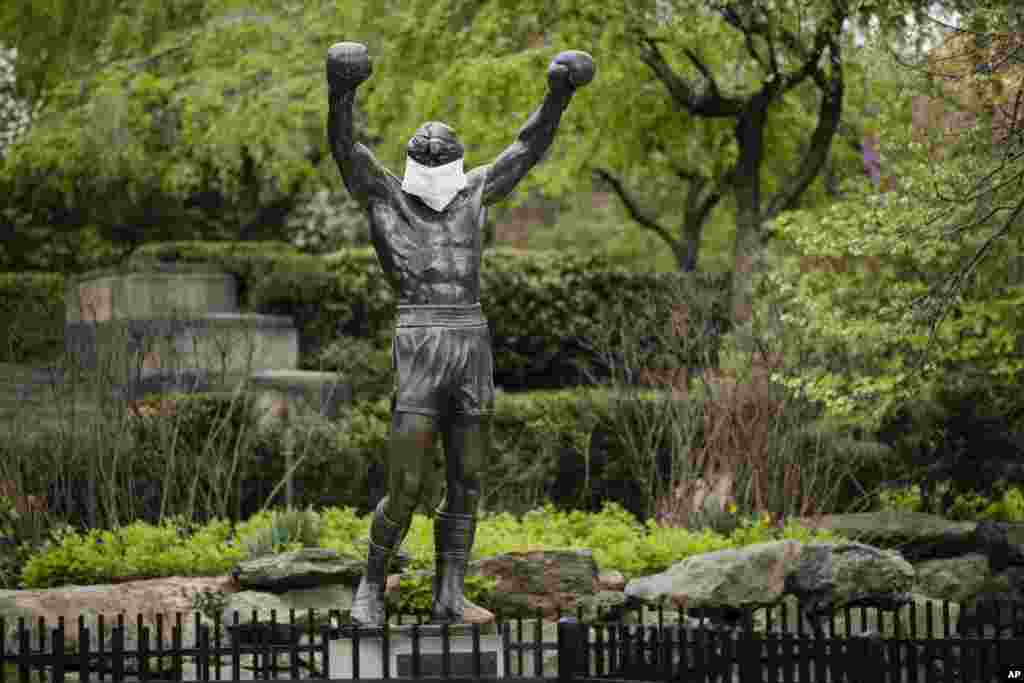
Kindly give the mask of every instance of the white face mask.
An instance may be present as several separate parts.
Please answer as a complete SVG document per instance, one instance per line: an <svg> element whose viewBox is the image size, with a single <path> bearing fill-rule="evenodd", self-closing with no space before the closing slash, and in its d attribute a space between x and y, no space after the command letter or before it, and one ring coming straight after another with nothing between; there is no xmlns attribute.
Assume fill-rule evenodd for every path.
<svg viewBox="0 0 1024 683"><path fill-rule="evenodd" d="M466 187L467 183L463 168L463 158L434 168L420 164L408 156L402 188L406 192L418 196L429 206L436 211L442 211L460 191Z"/></svg>

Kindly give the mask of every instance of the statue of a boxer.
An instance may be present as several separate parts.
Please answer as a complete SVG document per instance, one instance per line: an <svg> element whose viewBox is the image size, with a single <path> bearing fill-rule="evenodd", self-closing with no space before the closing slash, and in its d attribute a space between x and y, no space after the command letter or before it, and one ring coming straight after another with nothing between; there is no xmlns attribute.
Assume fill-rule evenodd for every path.
<svg viewBox="0 0 1024 683"><path fill-rule="evenodd" d="M488 458L489 420L494 404L492 354L489 330L479 302L482 235L487 206L506 197L550 147L561 116L576 89L593 79L595 68L591 56L574 50L557 54L548 69L549 92L510 146L492 163L463 173L463 148L451 127L439 122L425 122L408 142L406 171L402 180L388 172L353 135L353 103L356 89L373 72L366 48L360 43L345 42L332 45L326 57L330 104L327 136L348 192L367 210L372 240L385 275L399 297L393 348L395 383L387 495L376 508L370 531L367 569L357 590L350 616L359 626L382 626L384 619L384 590L389 562L407 533L411 518L433 476L431 452L439 433L444 441L447 474L445 501L437 511L434 529L436 560L431 624L463 622L465 573L474 538L481 473Z"/></svg>

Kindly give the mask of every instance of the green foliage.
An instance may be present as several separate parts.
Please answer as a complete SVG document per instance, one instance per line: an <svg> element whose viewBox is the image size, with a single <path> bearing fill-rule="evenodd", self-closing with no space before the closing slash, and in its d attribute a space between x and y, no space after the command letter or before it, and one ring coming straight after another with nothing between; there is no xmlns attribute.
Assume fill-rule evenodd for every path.
<svg viewBox="0 0 1024 683"><path fill-rule="evenodd" d="M286 237L315 254L364 233L365 217L350 208L330 206L326 195L341 192L333 162L324 149L323 122L327 113L322 60L331 42L346 39L369 43L376 74L360 91L359 104L376 155L394 171L404 164L404 142L419 123L428 118L449 119L468 144L467 166L491 162L511 141L547 89L544 70L558 49L585 49L597 58L596 82L576 94L547 162L529 174L511 204L537 191L559 198L590 187L591 170L604 167L616 174L643 206L646 215L667 223L671 232L685 208L680 169L721 187L738 151L729 119L695 117L680 111L641 59L635 31L638 22L665 42L664 53L671 68L697 83L703 79L685 54L695 48L726 94L746 95L763 85L764 73L751 59L740 35L705 5L691 0L657 4L667 17L655 18L654 2L529 1L512 11L503 2L485 2L471 8L460 0L405 0L372 6L324 1L288 5L277 2L51 3L46 13L0 14L0 24L25 43L22 53L32 53L31 73L52 92L46 114L0 174L4 191L31 214L18 234L31 235L36 250L53 252L47 258L75 263L87 257L76 249L115 260L127 242L176 237L237 237L240 227ZM765 192L774 192L802 155L805 133L817 118L816 90L809 82L789 94L774 108L766 130ZM831 3L776 2L777 25L793 27L812 16L821 21ZM850 67L846 99L857 104L873 89L870 73ZM34 39L26 36L74 34L47 60L26 49ZM836 150L831 163L842 173L857 169L857 161L850 145ZM809 204L825 198L824 184L816 182L806 191ZM54 239L54 225L73 232L74 239ZM610 249L644 254L619 240Z"/></svg>
<svg viewBox="0 0 1024 683"><path fill-rule="evenodd" d="M319 363L323 370L338 373L352 384L354 395L358 397L375 398L388 393L393 383L391 349L380 348L368 340L343 335L334 338L320 354Z"/></svg>
<svg viewBox="0 0 1024 683"><path fill-rule="evenodd" d="M211 447L231 450L237 442L245 437L247 417L239 402L234 402L225 397L198 396L193 394L175 394L169 393L139 401L140 414L131 420L129 437L133 438L141 451L159 453L169 445L185 453L196 454L208 452ZM173 417L161 415L156 409L165 401L174 402L175 408ZM153 408L152 414L146 414L146 407Z"/></svg>
<svg viewBox="0 0 1024 683"><path fill-rule="evenodd" d="M844 200L822 210L799 211L781 216L772 227L784 267L771 281L770 289L792 301L787 322L803 327L821 340L820 355L798 373L779 379L824 405L830 414L867 429L877 428L885 417L916 397L944 384L949 373L975 369L984 372L993 386L1016 388L1023 365L1020 360L1020 244L1011 240L1012 223L1021 205L1014 187L1021 168L995 144L990 117L983 114L951 136L942 124L924 132L924 141L911 139L909 121L913 97L926 94L944 102L948 113L969 114L963 109L964 93L988 91L984 74L969 73L925 80L928 72L980 58L969 46L957 48L923 70L908 69L883 55L889 40L879 32L873 42L875 72L885 77L891 97L880 99L878 122L886 175L899 180L898 190L879 197L862 183L847 185ZM847 263L844 269L806 271L800 261L809 257L839 258ZM1000 12L978 5L989 26L999 26ZM867 258L875 258L877 267L865 267ZM941 157L928 149L937 143Z"/></svg>
<svg viewBox="0 0 1024 683"><path fill-rule="evenodd" d="M319 546L321 534L319 515L310 507L305 510L292 510L270 513L269 525L263 526L268 521L265 516L259 515L249 520L248 525L259 525L257 529L248 535L241 536L243 546L250 557L254 557L306 548Z"/></svg>
<svg viewBox="0 0 1024 683"><path fill-rule="evenodd" d="M45 114L5 160L0 177L8 197L31 212L30 228L52 235L55 215L66 212L61 231L76 233L91 227L99 228L100 245L175 237L225 238L248 224L279 237L288 208L316 195L319 189L336 184L336 172L322 144L326 96L310 97L310 88L325 88L321 59L333 37L323 35L324 26L346 26L359 33L362 10L344 3L321 2L301 7L285 7L273 2L243 8L234 3L192 3L193 9L165 13L156 10L160 3L144 3L140 12L118 11L105 38L100 65L90 61L90 78L56 83Z"/></svg>
<svg viewBox="0 0 1024 683"><path fill-rule="evenodd" d="M220 618L229 601L229 594L222 591L212 591L207 588L192 594L192 609L199 612L212 621ZM185 589L182 589L184 595L186 593Z"/></svg>
<svg viewBox="0 0 1024 683"><path fill-rule="evenodd" d="M281 513L266 510L232 529L229 522L217 519L203 526L187 523L181 518L169 518L160 527L138 522L114 531L93 530L83 534L66 527L55 530L52 540L27 561L21 577L26 588L44 588L71 583L86 585L128 578L151 578L177 575L198 576L223 574L254 553L287 551L313 545L333 549L346 556L361 557L352 544L367 535L371 517L357 519L350 508L330 508L318 514L310 510ZM684 529L660 528L651 520L645 527L621 507L608 503L598 515L558 511L548 504L517 519L508 513L482 516L472 552L474 559L507 552L562 548L593 549L598 566L615 567L629 578L663 570L683 556L789 537L806 542L835 538L832 534L805 530L791 523L781 530L766 518L745 522L729 538L707 530L697 533ZM433 568L434 555L432 525L427 517L415 513L403 549L411 555L410 572ZM403 581L401 608L415 610L430 608L425 599L427 588L420 580ZM485 604L494 582L467 578L467 593L473 601Z"/></svg>
<svg viewBox="0 0 1024 683"><path fill-rule="evenodd" d="M889 510L911 512L919 512L923 511L920 487L917 485L908 488L880 491L878 495L880 504L882 510Z"/></svg>
<svg viewBox="0 0 1024 683"><path fill-rule="evenodd" d="M352 554L352 544L358 539L366 538L369 532L371 521L371 516L358 517L352 507L331 507L320 511L321 546L343 554Z"/></svg>
<svg viewBox="0 0 1024 683"><path fill-rule="evenodd" d="M69 583L83 585L106 583L119 578L151 578L176 575L189 576L215 575L226 571L236 562L246 557L244 550L228 540L230 524L220 519L210 523L188 543L183 543L183 535L190 525L180 518L170 518L158 527L138 522L114 531L94 530L81 534L67 527L56 530L52 539L42 551L29 559L22 572L22 580L27 588L48 588Z"/></svg>
<svg viewBox="0 0 1024 683"><path fill-rule="evenodd" d="M398 594L387 594L386 599L389 611L396 614L415 616L430 616L433 603L433 593L432 576L424 574L402 576ZM497 585L497 580L477 575L467 575L464 580L464 596L474 604L487 605Z"/></svg>
<svg viewBox="0 0 1024 683"><path fill-rule="evenodd" d="M957 521L975 521L988 520L1004 522L1024 522L1024 495L1019 487L1012 487L1004 491L998 500L992 500L974 492L957 495L951 507L945 514L947 518ZM930 512L924 509L920 487L915 484L914 486L879 493L881 509L914 512Z"/></svg>

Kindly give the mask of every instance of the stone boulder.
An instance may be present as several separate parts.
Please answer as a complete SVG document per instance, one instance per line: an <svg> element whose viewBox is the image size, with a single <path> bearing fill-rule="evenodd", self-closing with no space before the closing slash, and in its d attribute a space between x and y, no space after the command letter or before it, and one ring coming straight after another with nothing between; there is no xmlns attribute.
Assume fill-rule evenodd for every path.
<svg viewBox="0 0 1024 683"><path fill-rule="evenodd" d="M156 631L156 615L163 614L165 638L169 638L170 629L175 623L176 613L182 613L183 642L195 642L194 599L205 592L231 595L239 590L231 576L220 577L172 577L132 581L116 584L92 586L68 586L52 589L30 590L0 590L0 616L6 619L4 642L7 653L18 651L18 617L24 617L26 627L30 628L33 647L38 647L38 619L45 619L48 629L57 627L59 617L64 619L66 650L77 652L79 640L79 616L84 616L89 631L90 649L95 651L99 646L98 616L104 615L104 648L112 648L112 627L117 625L117 615L124 614L125 649L136 649L138 641L137 620L141 614L143 626L148 626L154 635Z"/></svg>
<svg viewBox="0 0 1024 683"><path fill-rule="evenodd" d="M787 595L799 600L806 613L801 616L817 623L823 616L837 609L862 605L885 609L895 608L912 601L909 593L914 577L914 569L895 552L881 550L857 543L818 543L805 545L791 540L782 540L697 555L685 559L661 573L635 579L626 585L625 594L634 604L645 603L650 606L666 603L677 609L703 609L716 623L735 624L745 610L776 605ZM793 626L801 622L793 615Z"/></svg>
<svg viewBox="0 0 1024 683"><path fill-rule="evenodd" d="M1011 523L987 521L978 522L976 533L978 549L987 554L993 571L1002 571L1008 567L1024 565L1024 523Z"/></svg>
<svg viewBox="0 0 1024 683"><path fill-rule="evenodd" d="M599 587L604 590L613 591L623 591L627 582L621 572L614 570L605 570L600 572L597 579Z"/></svg>
<svg viewBox="0 0 1024 683"><path fill-rule="evenodd" d="M341 584L332 584L323 586L300 589L278 594L266 592L245 590L230 595L219 613L220 621L229 634L241 634L240 642L254 642L254 638L247 636L256 631L257 622L262 625L275 620L278 624L289 625L294 611L294 624L303 632L308 631L311 623L314 632L318 632L321 626L338 626L343 621L347 621L347 615L352 603L352 592L349 586Z"/></svg>
<svg viewBox="0 0 1024 683"><path fill-rule="evenodd" d="M808 528L832 531L846 538L885 549L899 550L906 560L913 562L939 558L951 558L974 552L977 547L976 531L978 524L974 522L954 522L932 514L895 511L826 515L810 518L799 518L795 521Z"/></svg>
<svg viewBox="0 0 1024 683"><path fill-rule="evenodd" d="M541 610L544 640L553 642L555 618L582 609L584 620L592 622L656 623L658 602L664 604L663 623L683 628L736 629L745 610L753 608L754 629L779 631L785 613L787 630L863 634L891 635L897 623L905 634L914 623L918 634L926 632L927 607L949 598L951 633L1021 632L1011 613L988 608L980 601L994 598L1024 600L1024 565L1021 561L1019 525L946 523L930 516L870 513L863 515L834 515L816 520L820 526L858 537L858 529L880 542L875 546L862 541L803 544L789 539L680 558L663 571L627 580L615 567L599 568L591 551L577 549L512 552L471 561L468 573L497 579L497 587L486 607L467 605L466 621L490 625L499 609L504 619L524 618L524 638L532 639L531 622ZM89 624L101 613L109 620L123 611L129 624L141 613L145 624L154 624L155 613L165 613L165 630L176 612L191 616L194 598L205 590L223 594L220 601L208 606L199 623L210 626L218 615L230 636L244 639L263 626L251 626L254 609L260 622L288 623L291 609L299 626L306 628L315 609L314 627L348 623L354 590L364 569L365 556L349 556L319 547L255 558L240 562L230 576L210 579L169 578L98 586L0 592L0 616L7 618L6 646L14 651L13 624L19 615L35 623L41 615L54 627L58 616L64 616L69 639L77 639L77 616L85 615ZM432 578L432 570L409 571L407 557L395 563L386 590L392 598L402 591L402 578ZM184 619L184 642L195 642L193 617ZM969 538L975 543L966 553L942 558ZM890 544L929 557L911 562ZM936 638L944 635L940 611L933 622ZM128 628L125 645L132 648L136 632ZM90 628L93 645L98 645L96 630ZM239 628L233 628L236 610Z"/></svg>
<svg viewBox="0 0 1024 683"><path fill-rule="evenodd" d="M957 603L965 602L982 592L992 575L986 555L979 553L970 553L959 557L929 560L915 564L915 592L925 595L940 596Z"/></svg>
<svg viewBox="0 0 1024 683"><path fill-rule="evenodd" d="M557 619L559 608L564 612L575 611L581 600L590 599L586 607L592 608L596 594L601 590L597 565L590 550L544 550L508 553L471 562L466 572L498 580L491 605L507 618L534 617L539 608L546 619Z"/></svg>
<svg viewBox="0 0 1024 683"><path fill-rule="evenodd" d="M318 610L313 624L328 624L337 625L350 622L350 611L356 587L365 569L365 559L343 555L333 550L321 548L306 548L296 551L256 557L239 563L233 573L240 587L247 590L232 596L233 601L223 611L226 623L232 623L234 609L248 614L244 617L240 614L240 624L252 624L251 611L256 609L260 623L270 618L271 610L276 610L280 622L287 621L290 608L296 610L296 623L308 623L312 609ZM392 571L402 572L389 575L385 591L386 595L396 595L400 589L400 580L403 575L413 576L419 573L432 577L432 572L405 572L410 561L408 554L400 552L393 563ZM468 623L486 624L494 621L494 614L468 601L464 617ZM328 616L327 611L337 611L334 618Z"/></svg>
<svg viewBox="0 0 1024 683"><path fill-rule="evenodd" d="M830 612L850 606L868 606L894 608L907 603L915 575L913 567L897 553L854 542L816 543L804 545L795 570L786 577L786 592L807 600L814 612Z"/></svg>
<svg viewBox="0 0 1024 683"><path fill-rule="evenodd" d="M297 551L256 557L240 562L231 573L242 588L275 593L281 593L296 589L311 588L327 585L357 583L365 568L365 559L344 556L333 550L322 548L304 548Z"/></svg>
<svg viewBox="0 0 1024 683"><path fill-rule="evenodd" d="M678 609L726 606L740 608L775 603L783 596L786 578L797 568L802 546L796 541L780 541L752 545L737 549L728 549L689 557L674 565L664 572L632 580L626 586L624 592L628 598L655 604L666 600Z"/></svg>
<svg viewBox="0 0 1024 683"><path fill-rule="evenodd" d="M797 520L812 528L829 529L850 538L857 538L883 549L897 549L914 565L916 576L913 589L915 593L941 600L946 599L958 604L964 613L959 626L963 631L992 633L997 629L1008 636L1014 632L1012 609L1007 605L997 608L991 602L1020 602L1024 597L1024 523L982 522L954 522L935 515L894 511L880 512L827 516Z"/></svg>

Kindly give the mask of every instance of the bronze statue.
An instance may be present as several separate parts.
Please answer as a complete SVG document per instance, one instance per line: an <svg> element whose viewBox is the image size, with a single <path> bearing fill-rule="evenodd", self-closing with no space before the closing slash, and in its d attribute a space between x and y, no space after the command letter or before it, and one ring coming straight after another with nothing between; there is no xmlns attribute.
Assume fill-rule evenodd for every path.
<svg viewBox="0 0 1024 683"><path fill-rule="evenodd" d="M386 277L399 296L392 357L396 374L389 459L388 494L377 505L371 526L367 567L356 593L350 616L358 625L381 626L384 620L384 589L389 562L400 545L433 472L431 452L439 433L443 440L447 469L445 501L437 511L434 528L436 558L431 623L461 623L465 612L464 577L474 538L481 474L488 457L490 416L494 405L493 369L490 333L479 302L482 235L487 206L506 197L551 146L560 118L576 89L593 79L595 68L591 56L579 51L561 52L548 67L549 92L510 145L493 163L463 173L463 148L452 128L441 122L425 122L408 142L406 173L402 181L380 165L370 150L353 139L353 105L356 88L373 73L365 45L345 41L331 47L326 57L329 95L328 135L331 149L348 191L368 212L372 242Z"/></svg>

